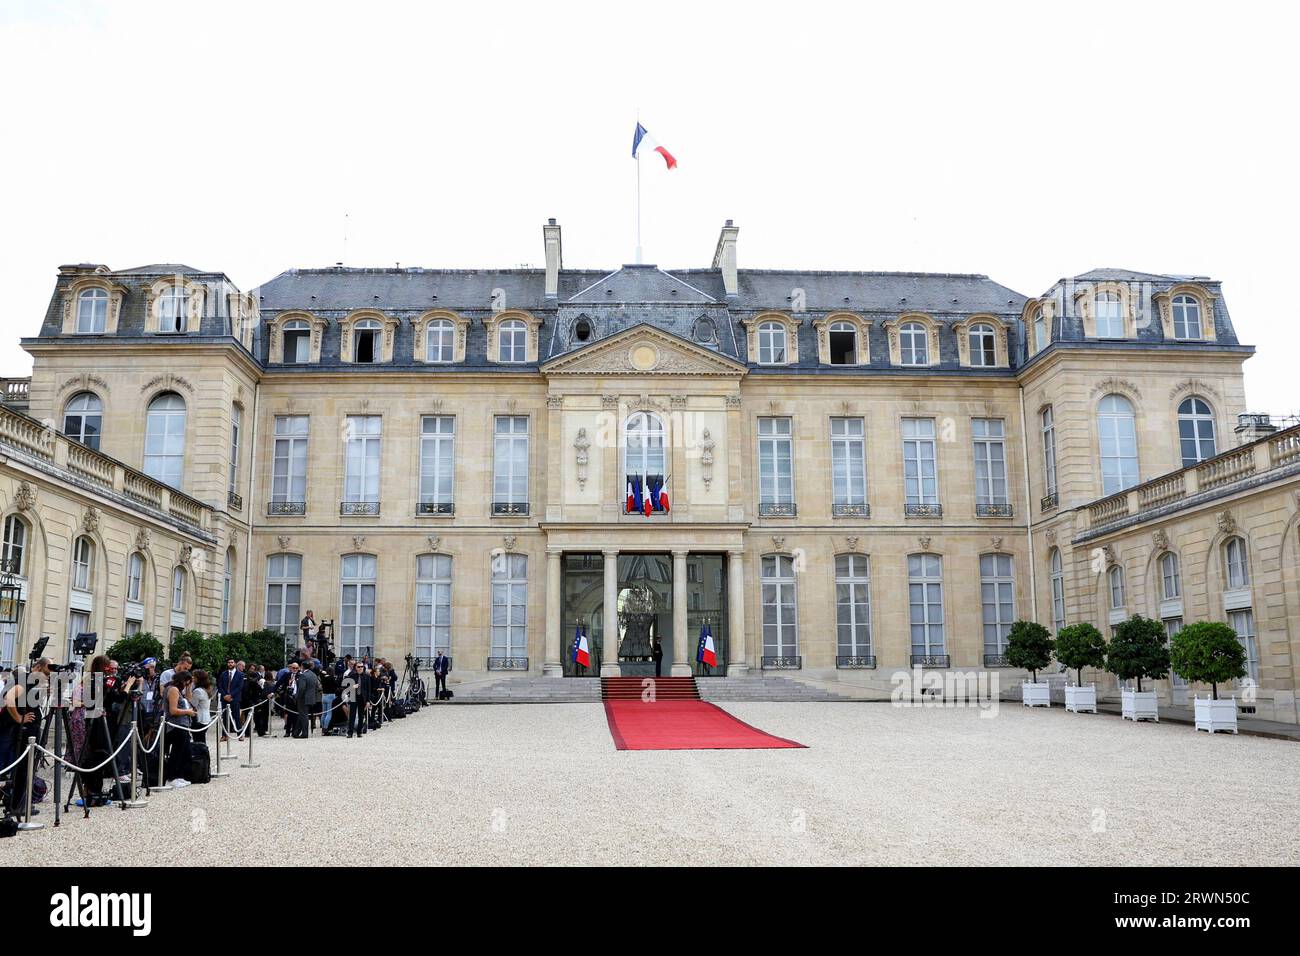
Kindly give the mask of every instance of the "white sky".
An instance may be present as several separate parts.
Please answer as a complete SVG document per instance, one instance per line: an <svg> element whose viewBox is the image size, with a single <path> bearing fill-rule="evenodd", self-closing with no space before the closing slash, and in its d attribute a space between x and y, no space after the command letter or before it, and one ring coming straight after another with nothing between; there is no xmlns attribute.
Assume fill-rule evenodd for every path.
<svg viewBox="0 0 1300 956"><path fill-rule="evenodd" d="M31 363L15 339L37 333L60 263L94 260L117 268L171 261L224 272L246 290L287 268L332 265L506 266L542 263L541 224L552 215L563 225L566 266L614 267L634 257L634 164L628 153L636 115L681 164L670 174L648 161L643 168L644 257L667 268L708 266L722 220L737 220L741 267L979 271L1025 294L1040 294L1057 278L1104 265L1220 278L1240 337L1260 351L1246 366L1249 407L1274 413L1300 410L1290 376L1300 340L1289 282L1296 269L1298 64L1294 43L1300 14L1279 4L931 5L650 3L125 3L0 0L0 374L25 375Z"/></svg>

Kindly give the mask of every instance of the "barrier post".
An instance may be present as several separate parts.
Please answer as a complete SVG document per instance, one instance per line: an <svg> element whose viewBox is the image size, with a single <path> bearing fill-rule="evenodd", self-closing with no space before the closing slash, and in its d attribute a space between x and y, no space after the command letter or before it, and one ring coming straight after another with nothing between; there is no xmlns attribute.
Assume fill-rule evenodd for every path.
<svg viewBox="0 0 1300 956"><path fill-rule="evenodd" d="M253 707L249 708L248 717L247 735L248 745L248 756L246 762L242 763L240 767L252 769L259 766L253 759L253 739L256 735L254 730L255 718L254 712L257 705Z"/></svg>
<svg viewBox="0 0 1300 956"><path fill-rule="evenodd" d="M167 790L164 774L165 770L164 765L166 753L166 736L167 732L166 709L160 718L155 743L158 765L157 786L151 792L151 797L154 792L162 793Z"/></svg>
<svg viewBox="0 0 1300 956"><path fill-rule="evenodd" d="M140 742L138 733L137 718L134 703L129 738L131 742L131 771L130 798L122 804L124 808L134 808L147 806L147 802L138 799L137 785L138 763L138 746Z"/></svg>
<svg viewBox="0 0 1300 956"><path fill-rule="evenodd" d="M36 830L44 828L44 824L39 822L34 823L31 821L35 766L35 739L29 737L27 755L26 796L26 811L25 820L16 825L20 831ZM56 757L55 767L58 766Z"/></svg>
<svg viewBox="0 0 1300 956"><path fill-rule="evenodd" d="M217 733L213 734L218 738L214 741L215 763L215 767L210 769L210 775L213 779L228 777L230 773L221 771L221 746L220 737L221 731L219 727ZM222 723L221 715L211 721L205 729L205 743L208 729L212 728Z"/></svg>

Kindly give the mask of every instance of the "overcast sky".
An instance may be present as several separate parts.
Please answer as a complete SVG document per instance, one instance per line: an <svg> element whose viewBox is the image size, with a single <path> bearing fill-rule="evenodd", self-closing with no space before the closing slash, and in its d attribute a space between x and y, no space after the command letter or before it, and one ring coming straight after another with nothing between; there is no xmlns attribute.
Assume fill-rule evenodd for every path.
<svg viewBox="0 0 1300 956"><path fill-rule="evenodd" d="M615 268L635 255L635 165L629 154L635 115L680 160L676 171L643 165L644 258L668 268L708 266L722 220L737 221L741 267L983 272L1026 295L1044 292L1057 278L1104 266L1220 278L1240 339L1259 348L1246 367L1249 407L1274 413L1300 410L1294 378L1300 336L1295 321L1297 120L1296 14L1277 4L936 5L641 3L121 3L3 0L0 4L0 286L0 374L25 375L31 364L16 338L37 333L60 263L94 261L116 268L171 261L224 272L246 290L289 268L331 265L477 267L542 263L541 223L553 215L563 225L566 266Z"/></svg>

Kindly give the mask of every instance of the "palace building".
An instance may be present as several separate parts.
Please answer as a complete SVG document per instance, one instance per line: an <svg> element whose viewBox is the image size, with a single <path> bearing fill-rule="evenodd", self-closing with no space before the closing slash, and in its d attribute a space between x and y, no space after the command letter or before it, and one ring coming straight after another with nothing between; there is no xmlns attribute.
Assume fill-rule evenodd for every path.
<svg viewBox="0 0 1300 956"><path fill-rule="evenodd" d="M1018 618L1110 626L1135 612L1164 620L1170 632L1195 619L1227 620L1246 646L1251 675L1237 692L1258 716L1295 722L1300 662L1300 426L1247 411L1242 370L1253 349L1239 342L1216 280L1096 269L1028 297L981 275L739 269L736 226L726 222L709 268L565 268L558 224L543 225L544 269L294 268L245 293L222 274L171 264L120 270L94 264L61 266L46 315L21 342L35 362L30 380L8 380L0 413L0 501L4 554L22 594L18 621L0 626L6 664L47 634L58 658L76 633L98 632L103 648L125 634L286 628L290 641L305 610L335 621L336 652L453 657L453 679L643 673L652 641L663 647L665 673L731 680L769 672L867 697L889 692L892 674L913 667L969 671L1002 668L1008 628ZM588 638L591 666L575 664L571 648L580 630ZM703 630L712 634L717 666L696 661ZM1175 677L1158 685L1168 702L1190 690ZM1114 678L1092 675L1111 694Z"/></svg>

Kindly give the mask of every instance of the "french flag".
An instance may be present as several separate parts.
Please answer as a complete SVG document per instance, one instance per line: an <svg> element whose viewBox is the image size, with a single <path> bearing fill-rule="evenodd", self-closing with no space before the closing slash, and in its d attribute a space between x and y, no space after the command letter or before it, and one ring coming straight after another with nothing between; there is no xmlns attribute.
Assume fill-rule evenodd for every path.
<svg viewBox="0 0 1300 956"><path fill-rule="evenodd" d="M658 153L663 157L669 170L673 169L678 165L675 157L664 147L658 144L642 125L638 122L635 129L632 153L634 159L639 158L639 153L643 147Z"/></svg>
<svg viewBox="0 0 1300 956"><path fill-rule="evenodd" d="M716 650L710 625L702 625L697 657L697 662L713 667L717 666Z"/></svg>
<svg viewBox="0 0 1300 956"><path fill-rule="evenodd" d="M575 628L575 638L572 650L573 663L586 667L590 667L590 662L589 647L587 637L580 625Z"/></svg>

